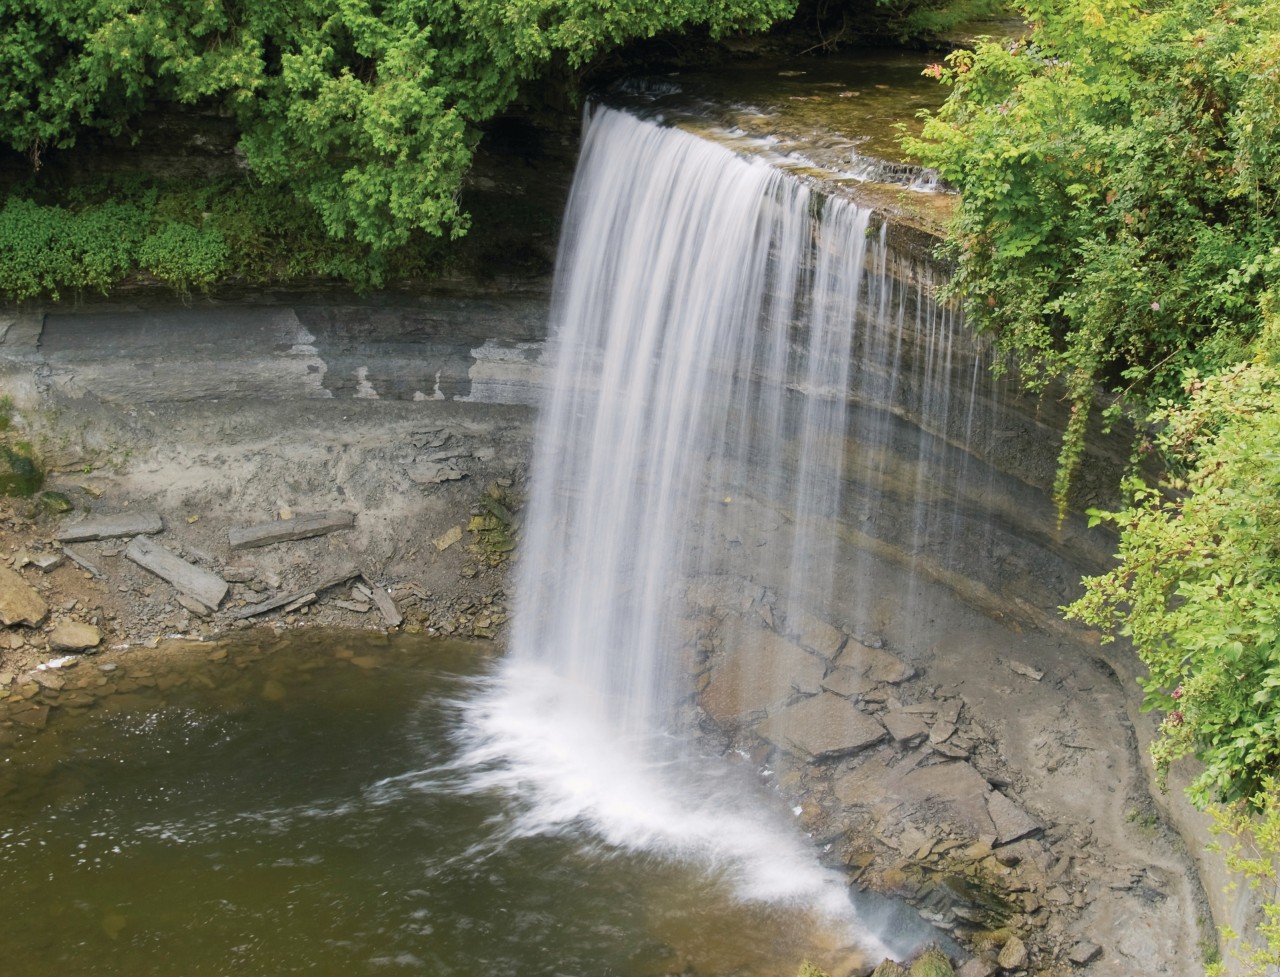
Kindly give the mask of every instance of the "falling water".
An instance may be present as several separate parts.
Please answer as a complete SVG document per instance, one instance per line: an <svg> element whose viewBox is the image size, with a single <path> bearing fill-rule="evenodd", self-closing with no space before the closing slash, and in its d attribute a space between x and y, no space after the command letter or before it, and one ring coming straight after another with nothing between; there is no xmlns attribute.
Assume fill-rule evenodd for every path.
<svg viewBox="0 0 1280 977"><path fill-rule="evenodd" d="M787 600L820 606L830 595L839 534L832 529L850 503L845 486L857 465L883 472L884 446L903 417L949 429L951 316L894 277L882 229L872 230L871 213L846 200L821 196L790 175L700 138L607 108L591 112L564 230L553 310L553 382L539 430L520 566L517 629L496 690L474 707L479 784L514 794L510 834L584 831L610 845L705 861L746 899L805 905L850 925L850 939L877 953L889 948L855 917L843 881L819 867L808 842L764 805L742 802L745 785L729 763L698 759L688 731L697 718L690 678L687 609L691 584L736 564L755 592L768 588ZM926 337L917 372L905 380L899 368L907 335ZM928 507L921 507L910 530L922 540L932 532ZM858 504L875 506L878 488L863 486ZM861 411L859 403L896 404L894 410Z"/></svg>

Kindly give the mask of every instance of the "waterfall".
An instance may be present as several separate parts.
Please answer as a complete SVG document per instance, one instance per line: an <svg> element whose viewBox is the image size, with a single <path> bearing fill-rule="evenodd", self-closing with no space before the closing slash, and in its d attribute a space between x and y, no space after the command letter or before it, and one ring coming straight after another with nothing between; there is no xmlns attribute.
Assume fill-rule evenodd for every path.
<svg viewBox="0 0 1280 977"><path fill-rule="evenodd" d="M831 600L842 520L851 505L876 507L885 490L886 450L904 419L938 429L917 451L937 455L949 431L973 419L948 417L951 377L968 369L950 359L957 323L917 285L904 286L870 212L712 142L607 107L590 111L562 239L553 304L550 358L556 373L540 421L519 563L516 629L494 691L475 706L474 724L481 732L471 754L484 787L507 789L518 799L508 833L587 831L609 844L707 860L749 899L801 902L853 919L852 939L880 953L887 946L851 911L844 881L821 868L799 832L741 801L742 778L689 745L698 714L693 678L703 648L695 637L699 587L740 588L720 598L748 610L769 594L784 621ZM909 548L928 546L941 508L924 505L912 509ZM950 492L943 479L924 474L921 496ZM899 365L909 353L925 373L904 379Z"/></svg>

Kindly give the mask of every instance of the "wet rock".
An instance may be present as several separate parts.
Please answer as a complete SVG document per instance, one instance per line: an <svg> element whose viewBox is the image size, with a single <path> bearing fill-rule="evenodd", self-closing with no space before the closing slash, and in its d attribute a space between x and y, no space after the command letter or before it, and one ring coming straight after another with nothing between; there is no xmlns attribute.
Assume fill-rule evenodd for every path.
<svg viewBox="0 0 1280 977"><path fill-rule="evenodd" d="M804 609L797 609L788 613L788 631L801 645L829 661L837 655L845 642L847 636L836 627Z"/></svg>
<svg viewBox="0 0 1280 977"><path fill-rule="evenodd" d="M877 683L898 684L912 678L916 673L914 667L904 662L892 654L882 649L872 648L850 639L846 644L839 660L840 665L854 669L860 674Z"/></svg>
<svg viewBox="0 0 1280 977"><path fill-rule="evenodd" d="M11 709L7 715L10 720L20 725L37 730L45 728L50 710L49 706L35 703L25 702Z"/></svg>
<svg viewBox="0 0 1280 977"><path fill-rule="evenodd" d="M956 972L955 977L991 977L996 971L996 966L991 962L982 958L977 957L967 960Z"/></svg>
<svg viewBox="0 0 1280 977"><path fill-rule="evenodd" d="M878 742L885 736L885 729L877 720L865 714L850 701L829 693L823 693L803 699L777 712L759 726L757 731L772 743L786 750L817 759L832 759L857 753Z"/></svg>
<svg viewBox="0 0 1280 977"><path fill-rule="evenodd" d="M82 652L96 647L101 643L102 635L98 628L88 624L70 620L64 620L58 622L48 638L50 648L55 651L70 652Z"/></svg>
<svg viewBox="0 0 1280 977"><path fill-rule="evenodd" d="M0 567L0 623L7 625L23 624L34 627L40 624L48 614L48 606L40 596L20 575L6 567Z"/></svg>
<svg viewBox="0 0 1280 977"><path fill-rule="evenodd" d="M1017 840L1040 830L1042 826L1032 818L1020 807L998 791L992 791L987 799L987 809L996 829L997 844L1006 844Z"/></svg>
<svg viewBox="0 0 1280 977"><path fill-rule="evenodd" d="M929 734L928 728L918 715L909 714L901 710L890 710L884 717L883 722L891 737L898 743L904 745L914 745L924 740Z"/></svg>
<svg viewBox="0 0 1280 977"><path fill-rule="evenodd" d="M46 491L41 494L39 499L41 507L47 512L53 514L64 514L71 511L74 507L68 496L61 492L53 491Z"/></svg>
<svg viewBox="0 0 1280 977"><path fill-rule="evenodd" d="M1096 959L1102 952L1101 947L1091 942L1086 941L1077 944L1068 952L1068 960L1078 966L1084 966Z"/></svg>
<svg viewBox="0 0 1280 977"><path fill-rule="evenodd" d="M726 645L734 650L717 664L702 698L702 706L714 720L724 726L737 725L783 703L796 692L815 693L821 688L825 668L822 661L789 640L770 631L747 628L725 637Z"/></svg>
<svg viewBox="0 0 1280 977"><path fill-rule="evenodd" d="M822 688L841 696L848 698L853 698L863 695L876 687L876 683L855 669L847 667L838 667L822 680Z"/></svg>
<svg viewBox="0 0 1280 977"><path fill-rule="evenodd" d="M954 977L954 970L948 957L938 947L929 947L912 962L909 973L909 977Z"/></svg>

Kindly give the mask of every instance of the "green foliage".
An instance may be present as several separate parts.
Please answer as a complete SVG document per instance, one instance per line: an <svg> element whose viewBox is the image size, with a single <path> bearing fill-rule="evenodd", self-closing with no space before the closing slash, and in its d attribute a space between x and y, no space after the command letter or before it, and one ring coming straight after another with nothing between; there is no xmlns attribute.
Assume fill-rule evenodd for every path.
<svg viewBox="0 0 1280 977"><path fill-rule="evenodd" d="M0 0L0 130L8 144L38 166L51 149L73 146L85 131L136 135L146 107L156 104L212 106L238 120L242 148L259 183L307 202L332 238L357 242L369 253L384 254L411 243L418 234L459 236L469 222L457 198L483 123L513 102L521 83L557 64L579 69L613 45L701 24L714 35L764 27L793 10L793 0L680 0L662 4L580 0L167 0ZM199 285L226 265L226 242L217 229L189 222L158 229L165 236L144 246L147 268L178 283ZM27 228L8 227L11 242L21 233L36 234L28 268L12 273L22 295L54 282L96 285L110 277L120 255L75 252L93 271L46 270L43 257L73 262L50 231L62 218L26 210ZM160 252L172 243L185 255L178 266L167 263Z"/></svg>
<svg viewBox="0 0 1280 977"><path fill-rule="evenodd" d="M820 49L831 50L846 45L889 40L901 43L936 39L956 27L979 20L1009 14L1010 6L1007 0L800 0L794 22L796 27L817 37Z"/></svg>
<svg viewBox="0 0 1280 977"><path fill-rule="evenodd" d="M204 288L219 280L268 283L318 277L348 281L358 288L378 287L390 278L421 277L439 265L433 249L416 234L404 246L374 253L358 242L330 238L315 211L300 206L290 193L237 180L222 180L199 186L110 181L75 186L60 193L63 204L46 204L20 194L11 195L0 209L0 293L14 300L88 290L104 291L128 278L145 273L182 292Z"/></svg>
<svg viewBox="0 0 1280 977"><path fill-rule="evenodd" d="M1027 39L984 42L930 68L953 92L908 148L962 192L949 249L958 264L951 291L965 298L971 323L992 335L1034 388L1062 378L1080 417L1067 432L1057 490L1062 505L1098 385L1123 396L1141 412L1162 397L1176 397L1185 370L1213 373L1238 358L1259 332L1258 296L1280 275L1280 137L1275 123L1280 101L1280 0L1242 0L1224 8L1214 0L1033 0L1023 6L1032 27Z"/></svg>
<svg viewBox="0 0 1280 977"><path fill-rule="evenodd" d="M216 228L204 228L170 221L145 239L138 248L137 257L140 265L155 276L175 284L178 289L184 291L192 285L205 286L211 283L225 271L229 252L225 239Z"/></svg>
<svg viewBox="0 0 1280 977"><path fill-rule="evenodd" d="M910 977L954 977L954 970L949 959L945 953L936 946L930 946L913 960L909 972Z"/></svg>
<svg viewBox="0 0 1280 977"><path fill-rule="evenodd" d="M44 475L35 458L32 446L25 442L0 443L0 495L9 496L28 497L37 492L43 483Z"/></svg>
<svg viewBox="0 0 1280 977"><path fill-rule="evenodd" d="M1189 793L1201 806L1213 799L1232 801L1254 797L1280 758L1280 370L1266 360L1236 366L1204 380L1189 373L1187 403L1168 402L1158 416L1166 424L1157 444L1182 472L1165 491L1135 481L1129 487L1133 503L1121 513L1093 513L1094 521L1109 521L1120 530L1119 564L1109 573L1085 580L1085 593L1067 612L1110 633L1128 635L1147 667L1146 706L1167 712L1154 753L1161 770L1182 756L1193 754L1205 764Z"/></svg>
<svg viewBox="0 0 1280 977"><path fill-rule="evenodd" d="M1246 803L1212 809L1215 833L1229 840L1215 843L1215 849L1223 854L1228 868L1243 879L1251 889L1275 893L1277 879L1276 860L1280 853L1280 784L1274 776L1266 776L1259 792ZM1257 925L1258 943L1247 942L1230 925L1221 927L1222 938L1235 945L1230 948L1231 954L1243 968L1235 971L1247 977L1263 977L1275 973L1280 964L1280 904L1273 898L1262 899L1262 919ZM1221 977L1227 970L1216 956L1206 967L1207 977Z"/></svg>

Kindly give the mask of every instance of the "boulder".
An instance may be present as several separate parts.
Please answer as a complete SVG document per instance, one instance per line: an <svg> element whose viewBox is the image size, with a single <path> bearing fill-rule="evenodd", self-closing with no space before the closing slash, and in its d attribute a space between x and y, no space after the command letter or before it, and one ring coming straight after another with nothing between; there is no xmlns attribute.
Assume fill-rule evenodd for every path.
<svg viewBox="0 0 1280 977"><path fill-rule="evenodd" d="M938 947L934 946L928 948L912 961L908 977L954 977L954 970L948 957Z"/></svg>
<svg viewBox="0 0 1280 977"><path fill-rule="evenodd" d="M989 961L978 957L967 960L956 972L956 977L992 977L996 970L996 966Z"/></svg>
<svg viewBox="0 0 1280 977"><path fill-rule="evenodd" d="M1083 966L1091 962L1101 954L1101 947L1091 942L1086 941L1077 944L1068 952L1068 959L1077 966Z"/></svg>
<svg viewBox="0 0 1280 977"><path fill-rule="evenodd" d="M97 627L77 621L64 620L58 622L49 636L49 645L52 650L66 652L82 652L97 647L101 642L103 636Z"/></svg>
<svg viewBox="0 0 1280 977"><path fill-rule="evenodd" d="M21 624L33 627L39 625L48 614L48 606L36 591L17 573L6 567L0 567L0 623L11 626Z"/></svg>
<svg viewBox="0 0 1280 977"><path fill-rule="evenodd" d="M1015 935L1010 937L1001 949L997 959L998 965L1005 970L1019 970L1025 967L1029 960L1029 953L1023 941Z"/></svg>

